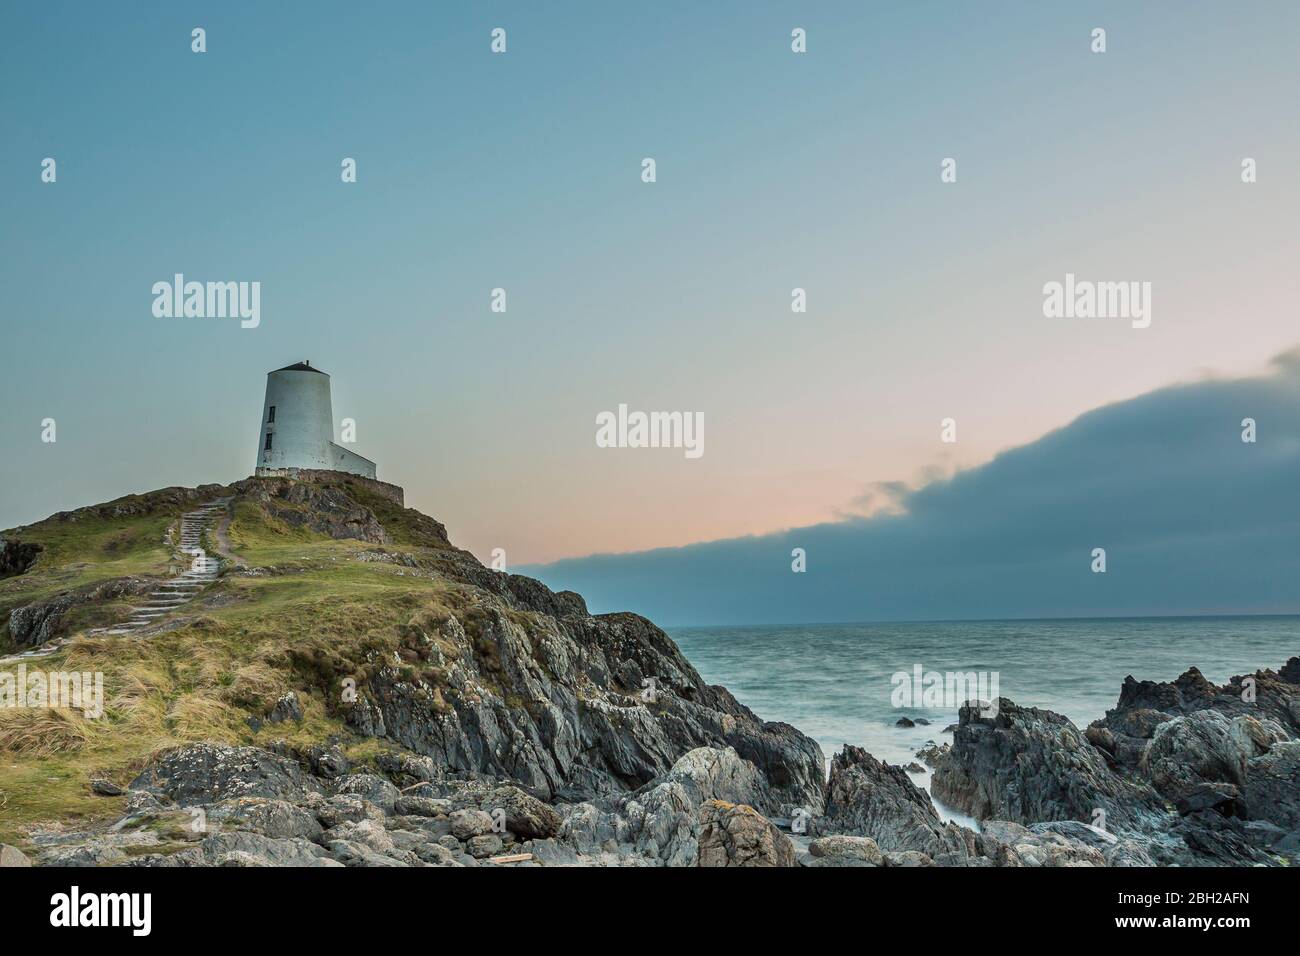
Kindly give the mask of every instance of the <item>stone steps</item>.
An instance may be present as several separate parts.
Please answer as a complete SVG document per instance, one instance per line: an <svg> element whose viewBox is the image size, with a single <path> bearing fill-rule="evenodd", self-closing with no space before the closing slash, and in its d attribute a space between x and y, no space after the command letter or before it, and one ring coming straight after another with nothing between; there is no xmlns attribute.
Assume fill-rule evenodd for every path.
<svg viewBox="0 0 1300 956"><path fill-rule="evenodd" d="M117 635L131 634L156 623L188 604L198 595L217 580L221 561L208 555L201 544L214 516L225 514L229 508L229 498L207 503L183 514L180 523L177 551L192 558L189 569L164 582L160 582L156 589L147 593L145 601L131 610L132 616L127 622L110 627L94 629L91 633Z"/></svg>

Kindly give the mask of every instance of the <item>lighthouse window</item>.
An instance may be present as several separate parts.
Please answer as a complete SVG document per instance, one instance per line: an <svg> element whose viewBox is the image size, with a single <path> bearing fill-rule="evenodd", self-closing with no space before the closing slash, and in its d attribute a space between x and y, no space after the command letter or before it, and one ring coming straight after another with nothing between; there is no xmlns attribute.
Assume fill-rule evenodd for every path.
<svg viewBox="0 0 1300 956"><path fill-rule="evenodd" d="M275 418L276 406L270 406L269 408L268 423L275 423Z"/></svg>
<svg viewBox="0 0 1300 956"><path fill-rule="evenodd" d="M272 444L273 434L269 432L266 435L266 439L265 443L264 450L268 451L272 449Z"/></svg>

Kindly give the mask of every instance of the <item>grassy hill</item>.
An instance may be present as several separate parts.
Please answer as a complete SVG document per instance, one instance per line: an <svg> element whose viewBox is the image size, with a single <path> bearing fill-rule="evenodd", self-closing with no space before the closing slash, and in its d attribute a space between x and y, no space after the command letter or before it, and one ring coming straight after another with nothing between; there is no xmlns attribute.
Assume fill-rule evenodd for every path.
<svg viewBox="0 0 1300 956"><path fill-rule="evenodd" d="M1 536L42 547L28 571L0 580L0 621L13 609L125 576L164 578L184 564L172 547L181 513L218 493L235 494L228 538L242 568L227 560L217 585L142 636L88 635L89 629L125 619L129 600L78 603L65 616L60 629L74 638L55 654L27 662L28 669L104 673L107 713L98 721L68 710L0 709L0 841L19 842L26 828L41 821L91 822L121 814L121 799L93 795L89 783L100 778L126 784L154 753L184 742L267 743L276 739L305 744L339 736L354 761L363 761L381 745L349 733L325 689L342 674L363 677L375 661L399 657L413 621L438 618L476 601L475 589L438 573L438 565L467 558L449 546L439 524L355 485L316 486L298 501L273 498L280 481L267 479L230 488L168 489L56 516ZM385 529L386 544L335 538L288 513L295 510L310 519L320 493L347 493L354 505L372 510ZM273 702L288 690L296 691L305 716L301 724L259 724ZM0 633L0 653L17 650L6 626Z"/></svg>

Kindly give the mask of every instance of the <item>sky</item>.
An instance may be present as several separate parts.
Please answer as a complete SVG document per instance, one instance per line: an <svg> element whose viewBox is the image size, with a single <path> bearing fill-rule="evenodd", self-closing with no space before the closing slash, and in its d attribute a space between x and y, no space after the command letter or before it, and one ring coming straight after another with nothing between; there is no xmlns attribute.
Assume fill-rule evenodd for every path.
<svg viewBox="0 0 1300 956"><path fill-rule="evenodd" d="M593 612L633 609L666 626L914 620L1299 613L1300 600L1300 353L1300 348L1279 356L1265 375L1175 385L1091 411L1032 443L1001 453L990 462L892 496L889 511L775 533L630 554L588 556L531 570L554 588L581 592Z"/></svg>
<svg viewBox="0 0 1300 956"><path fill-rule="evenodd" d="M0 528L153 487L234 480L252 473L266 371L304 359L332 374L335 417L357 420L356 450L483 560L501 547L511 567L860 522L863 517L1039 441L1086 413L1178 385L1267 378L1271 360L1296 344L1299 128L1293 111L1300 7L1290 3L839 3L476 4L10 3L0 8L0 283L4 372L0 379ZM1137 330L1125 319L1046 319L1042 287L1070 273L1093 280L1151 282L1151 327ZM199 281L260 281L261 324L153 316L151 286L179 272ZM699 412L706 420L704 453L596 446L595 416L618 408ZM1258 182L1241 182L1242 158L1257 159ZM357 160L357 183L340 181L343 157ZM807 53L791 52L792 28L807 30ZM958 441L941 443L940 421L955 418ZM206 29L207 53L191 52L191 29ZM41 182L43 158L57 159L57 183ZM507 312L490 311L492 289L507 289ZM1106 53L1089 50L1094 27L1107 29ZM957 159L957 182L940 182L944 158ZM507 53L490 52L495 27L507 30ZM793 288L806 289L807 313L791 312ZM57 421L57 442L42 442L43 419ZM642 182L643 158L656 159L656 182Z"/></svg>

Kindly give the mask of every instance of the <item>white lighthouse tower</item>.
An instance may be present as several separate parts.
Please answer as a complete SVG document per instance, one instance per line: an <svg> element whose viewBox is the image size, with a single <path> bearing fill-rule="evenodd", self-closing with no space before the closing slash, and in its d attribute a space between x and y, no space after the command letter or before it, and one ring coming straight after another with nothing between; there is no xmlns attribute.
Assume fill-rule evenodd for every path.
<svg viewBox="0 0 1300 956"><path fill-rule="evenodd" d="M260 425L255 475L297 477L300 471L335 471L376 479L376 464L334 443L334 429L329 376L304 361L268 373L264 406Z"/></svg>

